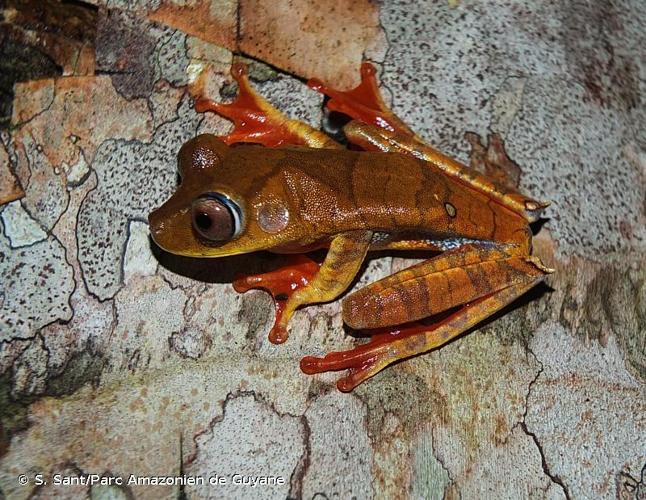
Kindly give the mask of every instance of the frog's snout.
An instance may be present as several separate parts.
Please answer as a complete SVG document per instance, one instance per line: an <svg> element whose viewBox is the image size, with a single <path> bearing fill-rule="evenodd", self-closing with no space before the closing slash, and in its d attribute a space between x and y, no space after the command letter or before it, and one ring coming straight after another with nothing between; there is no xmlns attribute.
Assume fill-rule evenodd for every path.
<svg viewBox="0 0 646 500"><path fill-rule="evenodd" d="M165 251L176 254L182 254L189 250L195 241L191 224L190 215L190 207L185 207L169 201L150 213L148 217L149 229L150 236L156 245Z"/></svg>
<svg viewBox="0 0 646 500"><path fill-rule="evenodd" d="M154 242L159 245L159 238L163 233L164 225L163 218L160 214L158 209L149 214L148 219L149 228L150 234Z"/></svg>

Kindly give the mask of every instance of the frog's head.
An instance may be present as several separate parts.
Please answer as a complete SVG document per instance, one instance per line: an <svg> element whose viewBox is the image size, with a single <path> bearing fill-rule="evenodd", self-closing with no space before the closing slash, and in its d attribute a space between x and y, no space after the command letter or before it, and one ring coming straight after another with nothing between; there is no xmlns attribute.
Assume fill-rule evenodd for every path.
<svg viewBox="0 0 646 500"><path fill-rule="evenodd" d="M196 137L183 145L178 156L178 162L181 184L169 200L149 215L150 233L156 244L170 253L187 256L216 257L245 253L292 244L306 232L300 223L289 216L296 211L291 207L282 182L275 168L284 153L255 146L230 147L213 135L205 134Z"/></svg>

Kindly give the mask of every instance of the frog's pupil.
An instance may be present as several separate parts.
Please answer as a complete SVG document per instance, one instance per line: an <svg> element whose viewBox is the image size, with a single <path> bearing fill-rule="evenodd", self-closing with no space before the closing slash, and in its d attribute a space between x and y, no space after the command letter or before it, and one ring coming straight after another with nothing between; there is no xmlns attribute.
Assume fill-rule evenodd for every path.
<svg viewBox="0 0 646 500"><path fill-rule="evenodd" d="M200 229L204 231L208 230L211 226L212 225L212 221L210 217L207 213L203 212L201 212L196 215L195 220L196 224Z"/></svg>

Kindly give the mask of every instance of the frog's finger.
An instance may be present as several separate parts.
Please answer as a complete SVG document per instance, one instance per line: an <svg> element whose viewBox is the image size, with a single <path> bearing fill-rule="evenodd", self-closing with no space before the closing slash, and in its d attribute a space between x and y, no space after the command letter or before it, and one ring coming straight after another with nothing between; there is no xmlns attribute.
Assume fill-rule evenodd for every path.
<svg viewBox="0 0 646 500"><path fill-rule="evenodd" d="M284 320L286 305L293 294L299 289L308 285L319 270L319 264L305 255L294 255L289 257L289 262L286 266L276 270L261 274L238 276L233 283L234 288L238 293L243 293L252 289L261 289L270 293L274 299L276 315L274 325L270 331L269 336L270 342L277 344L284 343L287 339L286 325Z"/></svg>
<svg viewBox="0 0 646 500"><path fill-rule="evenodd" d="M195 107L198 112L214 112L231 120L234 124L234 130L229 134L220 138L228 144L239 142L248 142L261 144L267 147L275 147L287 145L306 145L311 147L328 148L339 148L338 144L326 135L301 121L290 119L272 105L253 88L248 80L246 66L240 63L234 63L231 69L231 75L238 84L239 90L237 97L232 103L225 104L202 98L196 101Z"/></svg>

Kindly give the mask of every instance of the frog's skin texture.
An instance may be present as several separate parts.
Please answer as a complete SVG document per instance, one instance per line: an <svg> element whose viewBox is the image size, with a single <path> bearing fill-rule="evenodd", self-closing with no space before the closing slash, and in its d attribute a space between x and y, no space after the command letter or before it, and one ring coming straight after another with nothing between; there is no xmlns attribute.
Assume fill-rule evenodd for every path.
<svg viewBox="0 0 646 500"><path fill-rule="evenodd" d="M179 152L179 166L182 182L173 197L149 216L152 238L162 249L175 254L197 257L218 257L265 250L298 254L327 247L327 255L320 265L304 255L295 255L291 266L268 273L240 278L233 283L238 292L261 287L274 295L277 314L269 339L276 344L287 341L287 324L298 306L334 300L348 288L370 250L429 250L441 254L372 284L344 298L342 305L344 322L354 329L371 329L372 340L349 351L331 353L322 358L305 357L300 368L307 374L348 369L349 373L338 381L337 388L347 392L391 363L437 348L512 302L551 273L532 255L530 223L546 205L503 187L429 147L386 107L377 89L373 66L362 65L362 84L348 92L335 91L314 80L308 84L330 96L328 107L353 118L344 129L349 141L364 151L346 150L324 134L299 121L288 119L250 88L244 66L234 65L231 72L241 88L237 100L229 105L201 99L195 104L198 111L213 111L234 120L234 132L222 138L203 134L186 143ZM451 314L433 323L415 323L450 310ZM216 207L212 215L208 213L209 202Z"/></svg>

